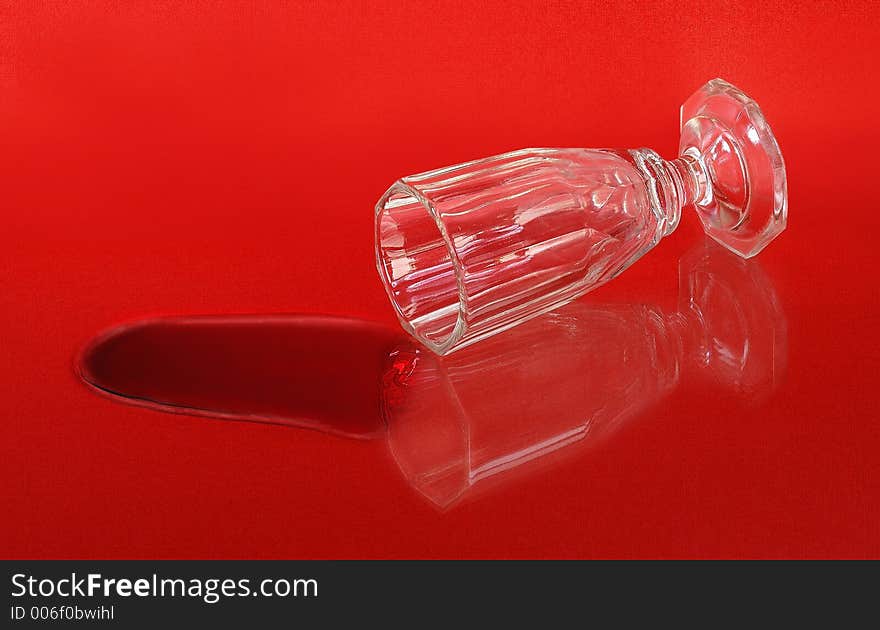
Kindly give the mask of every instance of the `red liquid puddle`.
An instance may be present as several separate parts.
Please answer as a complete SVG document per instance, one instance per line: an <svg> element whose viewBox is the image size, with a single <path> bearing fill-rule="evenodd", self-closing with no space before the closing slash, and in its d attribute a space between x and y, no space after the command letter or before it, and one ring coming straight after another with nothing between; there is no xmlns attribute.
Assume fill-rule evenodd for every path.
<svg viewBox="0 0 880 630"><path fill-rule="evenodd" d="M382 386L389 355L403 339L392 329L365 321L324 316L283 315L275 316L207 316L152 319L112 329L93 340L79 358L79 372L86 383L117 400L163 411L228 419L272 423L315 429L347 437L370 438L384 433Z"/></svg>

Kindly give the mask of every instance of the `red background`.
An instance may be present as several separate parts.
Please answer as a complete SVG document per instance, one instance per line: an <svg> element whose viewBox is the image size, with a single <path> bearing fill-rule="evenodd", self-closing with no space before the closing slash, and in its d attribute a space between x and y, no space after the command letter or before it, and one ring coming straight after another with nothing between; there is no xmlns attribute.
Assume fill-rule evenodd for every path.
<svg viewBox="0 0 880 630"><path fill-rule="evenodd" d="M240 3L4 3L0 10L0 324L2 425L0 555L10 557L847 557L880 556L877 283L878 9L876 3L762 2L729 3L304 3L247 7ZM701 83L719 75L758 99L780 142L789 174L790 226L759 258L778 291L788 321L789 356L786 380L767 404L751 411L722 403L713 390L682 387L601 447L498 487L441 514L409 488L380 441L353 441L309 431L162 414L100 398L77 382L72 356L96 331L121 321L169 313L302 312L343 314L396 323L372 264L372 205L398 176L525 146L649 146L670 157L677 147L678 106ZM684 216L681 229L602 292L604 297L664 304L675 301L678 257L701 237L694 216Z"/></svg>

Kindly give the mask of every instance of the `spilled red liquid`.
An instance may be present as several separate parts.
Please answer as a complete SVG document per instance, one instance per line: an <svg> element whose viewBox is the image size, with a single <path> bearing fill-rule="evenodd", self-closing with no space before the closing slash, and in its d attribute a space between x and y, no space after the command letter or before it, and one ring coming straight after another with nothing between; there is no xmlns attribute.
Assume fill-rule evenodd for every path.
<svg viewBox="0 0 880 630"><path fill-rule="evenodd" d="M92 341L80 357L79 372L88 384L117 400L169 412L297 426L352 437L369 438L384 433L382 386L388 359L402 340L398 332L371 322L325 316L281 315L273 316L211 316L160 318L114 328Z"/></svg>

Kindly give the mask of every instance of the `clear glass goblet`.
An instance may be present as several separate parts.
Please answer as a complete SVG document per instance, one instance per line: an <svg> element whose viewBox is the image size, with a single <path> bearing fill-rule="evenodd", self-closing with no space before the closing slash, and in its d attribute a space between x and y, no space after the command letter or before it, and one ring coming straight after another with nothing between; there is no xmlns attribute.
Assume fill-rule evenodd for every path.
<svg viewBox="0 0 880 630"><path fill-rule="evenodd" d="M679 158L667 161L646 147L630 150L554 148L526 149L402 178L390 187L376 205L375 234L377 269L403 328L432 351L442 356L561 306L614 278L676 228L683 208L693 205L708 235L743 258L754 256L785 228L787 212L786 174L779 147L757 104L733 85L716 78L702 87L682 105Z"/></svg>

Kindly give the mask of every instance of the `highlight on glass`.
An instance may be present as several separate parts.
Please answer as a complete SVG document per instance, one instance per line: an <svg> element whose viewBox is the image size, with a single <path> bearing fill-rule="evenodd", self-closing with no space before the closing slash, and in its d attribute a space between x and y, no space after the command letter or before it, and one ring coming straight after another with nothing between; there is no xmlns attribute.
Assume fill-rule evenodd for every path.
<svg viewBox="0 0 880 630"><path fill-rule="evenodd" d="M683 208L694 207L708 236L745 259L757 254L785 228L787 217L786 173L779 146L755 101L724 80L712 79L682 105L679 156L667 161L650 149L605 149L541 148L525 149L402 178L392 185L375 206L376 260L379 274L404 329L434 353L445 355L563 305L616 277L677 227Z"/></svg>

